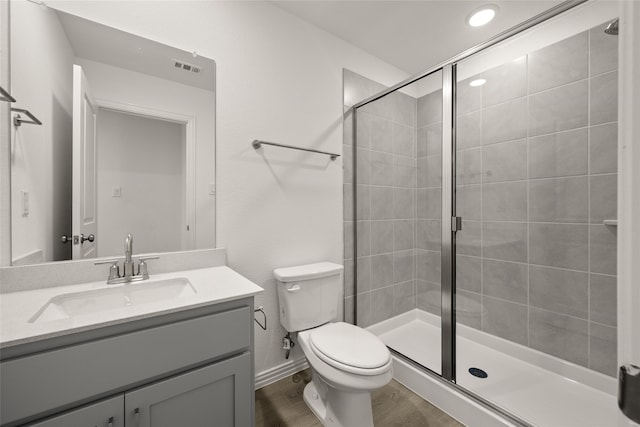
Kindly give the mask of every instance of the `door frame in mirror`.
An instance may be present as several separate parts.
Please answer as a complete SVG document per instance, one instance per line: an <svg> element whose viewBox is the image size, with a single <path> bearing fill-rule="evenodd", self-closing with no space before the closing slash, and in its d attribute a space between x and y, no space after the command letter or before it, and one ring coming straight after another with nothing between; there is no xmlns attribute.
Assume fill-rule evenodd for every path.
<svg viewBox="0 0 640 427"><path fill-rule="evenodd" d="M185 194L186 230L182 230L186 235L186 246L180 250L188 250L195 249L195 239L197 226L196 219L196 211L195 188L196 181L195 138L195 117L171 112L163 111L126 103L98 98L96 98L96 103L99 108L121 113L137 115L148 118L175 122L185 126L186 161L184 166L186 171L185 175L186 181Z"/></svg>
<svg viewBox="0 0 640 427"><path fill-rule="evenodd" d="M0 267L10 266L12 257L11 224L11 145L10 102L0 101ZM6 88L10 88L10 2L6 1L0 1L0 50L0 85Z"/></svg>

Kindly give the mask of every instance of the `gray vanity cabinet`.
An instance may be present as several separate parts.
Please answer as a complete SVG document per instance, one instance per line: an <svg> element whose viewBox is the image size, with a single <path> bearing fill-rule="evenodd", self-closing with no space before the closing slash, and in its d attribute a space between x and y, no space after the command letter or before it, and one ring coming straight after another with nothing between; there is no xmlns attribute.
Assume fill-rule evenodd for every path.
<svg viewBox="0 0 640 427"><path fill-rule="evenodd" d="M230 359L199 369L126 393L125 402L126 426L147 427L206 426L227 427L252 425L252 411L246 404L253 399L250 373L250 353L244 353Z"/></svg>
<svg viewBox="0 0 640 427"><path fill-rule="evenodd" d="M117 396L100 402L85 406L62 415L40 422L30 425L30 427L69 427L73 426L94 427L124 427L124 418L122 412L124 404L124 396Z"/></svg>
<svg viewBox="0 0 640 427"><path fill-rule="evenodd" d="M89 331L90 335L66 345L53 345L0 361L0 426L5 427L29 426L48 427L249 427L254 425L253 298L246 298L124 324L100 331ZM108 424L113 416L113 425Z"/></svg>

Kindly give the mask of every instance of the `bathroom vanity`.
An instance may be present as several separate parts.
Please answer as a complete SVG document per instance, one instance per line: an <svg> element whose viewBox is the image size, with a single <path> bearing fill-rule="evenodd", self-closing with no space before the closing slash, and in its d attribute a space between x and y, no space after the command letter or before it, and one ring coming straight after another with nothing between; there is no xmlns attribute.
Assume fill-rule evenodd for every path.
<svg viewBox="0 0 640 427"><path fill-rule="evenodd" d="M253 296L263 290L226 266L214 267L154 275L150 281L121 285L105 285L105 281L1 294L0 299L2 314L0 358L1 394L0 420L2 425L59 426L185 426L208 425L214 420L216 426L250 426L254 425ZM143 290L149 289L143 302L134 292Z"/></svg>

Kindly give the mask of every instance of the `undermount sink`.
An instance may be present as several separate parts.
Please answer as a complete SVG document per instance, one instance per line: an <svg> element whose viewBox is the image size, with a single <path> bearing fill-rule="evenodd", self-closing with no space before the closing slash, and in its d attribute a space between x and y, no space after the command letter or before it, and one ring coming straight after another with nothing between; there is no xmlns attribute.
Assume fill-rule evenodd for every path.
<svg viewBox="0 0 640 427"><path fill-rule="evenodd" d="M166 301L195 295L197 291L187 278L173 278L172 279L138 282L107 288L58 295L52 298L29 319L30 323L44 322L74 317L80 315L90 314L133 306L139 306L155 302Z"/></svg>

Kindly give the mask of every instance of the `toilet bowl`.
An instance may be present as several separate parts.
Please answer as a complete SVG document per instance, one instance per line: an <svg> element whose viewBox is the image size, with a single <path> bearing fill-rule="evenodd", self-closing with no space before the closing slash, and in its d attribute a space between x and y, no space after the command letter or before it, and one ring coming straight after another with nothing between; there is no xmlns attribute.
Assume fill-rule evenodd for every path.
<svg viewBox="0 0 640 427"><path fill-rule="evenodd" d="M392 362L390 352L378 338L364 329L342 322L328 324L298 333L298 341L312 369L312 380L304 389L304 401L324 426L339 427L373 427L373 421L370 391L383 387L392 379Z"/></svg>
<svg viewBox="0 0 640 427"><path fill-rule="evenodd" d="M299 344L312 369L312 380L304 389L303 400L325 427L373 427L373 418L370 392L382 387L392 379L392 361L390 352L381 340L371 333L354 325L337 321L342 292L342 266L327 262L275 269L273 274L277 280L278 297L281 324L289 332L297 332Z"/></svg>

